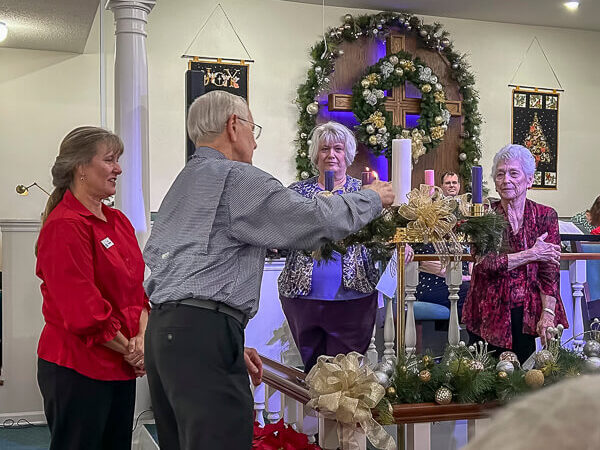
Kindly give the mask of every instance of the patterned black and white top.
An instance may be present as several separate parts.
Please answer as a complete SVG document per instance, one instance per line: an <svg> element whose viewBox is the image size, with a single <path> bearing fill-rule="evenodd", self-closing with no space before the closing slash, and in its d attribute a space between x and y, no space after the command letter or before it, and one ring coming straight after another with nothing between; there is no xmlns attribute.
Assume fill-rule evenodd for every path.
<svg viewBox="0 0 600 450"><path fill-rule="evenodd" d="M209 299L224 303L252 316L257 312L266 248L316 249L327 239L338 240L360 229L376 217L382 210L381 200L376 192L368 190L327 197L321 196L309 200L284 186L271 175L249 164L229 160L214 148L200 147L177 177L162 202L149 239L144 250L144 259L151 272L145 283L146 292L154 305L188 298Z"/></svg>
<svg viewBox="0 0 600 450"><path fill-rule="evenodd" d="M348 248L346 253L342 257L341 285L347 290L356 291L363 294L369 294L374 291L378 278L378 273L370 256L368 249L361 245L356 245ZM306 255L302 252L293 251L287 256L285 266L278 280L279 294L284 297L292 298L302 296L307 296L311 294L314 261L312 257ZM318 183L318 176L294 183L288 187L309 199L319 198L323 190ZM347 192L355 192L360 191L362 181L346 175L346 181L342 189L334 191L335 196ZM333 284L339 283L339 280L331 280Z"/></svg>

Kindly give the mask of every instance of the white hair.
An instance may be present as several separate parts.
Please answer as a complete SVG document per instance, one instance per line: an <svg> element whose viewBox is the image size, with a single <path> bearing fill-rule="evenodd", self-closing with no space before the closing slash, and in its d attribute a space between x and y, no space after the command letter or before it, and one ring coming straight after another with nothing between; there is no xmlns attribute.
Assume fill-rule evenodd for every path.
<svg viewBox="0 0 600 450"><path fill-rule="evenodd" d="M242 118L248 120L249 110L247 103L242 97L220 90L215 90L200 96L193 102L188 111L187 126L187 131L192 142L196 145L200 142L207 142L213 140L225 130L227 121L232 114L236 114Z"/></svg>
<svg viewBox="0 0 600 450"><path fill-rule="evenodd" d="M493 159L491 175L494 180L496 176L497 167L500 162L513 159L519 161L526 176L533 177L536 167L535 159L529 149L521 145L515 144L508 144L497 152Z"/></svg>
<svg viewBox="0 0 600 450"><path fill-rule="evenodd" d="M344 143L345 158L346 166L350 166L355 158L356 152L356 139L352 131L345 126L337 122L331 121L320 125L313 129L310 139L311 143L309 149L310 158L313 165L317 168L318 155L319 149L323 143L331 144L336 143Z"/></svg>

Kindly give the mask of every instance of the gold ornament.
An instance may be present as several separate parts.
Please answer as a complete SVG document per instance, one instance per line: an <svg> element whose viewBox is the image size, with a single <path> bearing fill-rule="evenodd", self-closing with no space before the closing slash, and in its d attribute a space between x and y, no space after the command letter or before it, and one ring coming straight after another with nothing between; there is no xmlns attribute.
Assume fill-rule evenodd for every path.
<svg viewBox="0 0 600 450"><path fill-rule="evenodd" d="M532 369L527 372L526 373L524 378L527 385L532 388L536 389L541 387L544 383L545 378L543 372L537 369Z"/></svg>
<svg viewBox="0 0 600 450"><path fill-rule="evenodd" d="M364 121L363 124L373 124L377 129L381 128L385 126L385 118L382 113L381 111L376 111L369 116L369 118Z"/></svg>
<svg viewBox="0 0 600 450"><path fill-rule="evenodd" d="M424 355L422 359L423 364L426 366L428 366L432 364L433 362L433 358L429 355Z"/></svg>
<svg viewBox="0 0 600 450"><path fill-rule="evenodd" d="M426 153L426 148L423 144L424 134L415 128L411 131L406 129L402 130L401 134L401 138L406 139L411 139L411 152L414 164L416 163L421 156Z"/></svg>
<svg viewBox="0 0 600 450"><path fill-rule="evenodd" d="M435 396L435 402L441 405L445 405L449 404L452 400L452 392L446 387L441 387L436 391Z"/></svg>
<svg viewBox="0 0 600 450"><path fill-rule="evenodd" d="M404 66L405 70L409 70L409 71L413 72L417 69L412 61L406 61L405 65Z"/></svg>
<svg viewBox="0 0 600 450"><path fill-rule="evenodd" d="M435 123L439 125L442 124L443 120L444 119L440 116L436 116L434 119Z"/></svg>
<svg viewBox="0 0 600 450"><path fill-rule="evenodd" d="M371 84L376 84L379 82L380 78L380 76L379 75L375 73L370 73L372 74L369 74L363 79L366 80Z"/></svg>
<svg viewBox="0 0 600 450"><path fill-rule="evenodd" d="M435 140L439 140L443 138L445 134L445 129L441 126L435 126L437 127L432 127L430 130L431 138Z"/></svg>
<svg viewBox="0 0 600 450"><path fill-rule="evenodd" d="M498 371L498 378L503 379L507 379L508 377L508 373L504 371L500 371L499 373Z"/></svg>
<svg viewBox="0 0 600 450"><path fill-rule="evenodd" d="M405 366L400 366L398 369L401 374L406 374L407 372L407 367Z"/></svg>
<svg viewBox="0 0 600 450"><path fill-rule="evenodd" d="M366 79L363 79L361 82L361 86L364 88L368 88L370 86L370 82Z"/></svg>
<svg viewBox="0 0 600 450"><path fill-rule="evenodd" d="M431 379L431 374L429 370L421 370L419 374L419 378L421 382L426 383L430 381Z"/></svg>
<svg viewBox="0 0 600 450"><path fill-rule="evenodd" d="M434 93L434 100L439 103L445 103L446 99L445 98L445 93L442 91L438 91Z"/></svg>
<svg viewBox="0 0 600 450"><path fill-rule="evenodd" d="M391 386L386 389L386 394L388 397L392 397L392 398L396 396L396 389L392 386Z"/></svg>
<svg viewBox="0 0 600 450"><path fill-rule="evenodd" d="M430 84L423 84L425 85L421 86L421 90L423 93L427 93L431 92L432 88Z"/></svg>
<svg viewBox="0 0 600 450"><path fill-rule="evenodd" d="M368 140L369 144L372 145L376 145L377 143L377 137L375 135L371 135Z"/></svg>

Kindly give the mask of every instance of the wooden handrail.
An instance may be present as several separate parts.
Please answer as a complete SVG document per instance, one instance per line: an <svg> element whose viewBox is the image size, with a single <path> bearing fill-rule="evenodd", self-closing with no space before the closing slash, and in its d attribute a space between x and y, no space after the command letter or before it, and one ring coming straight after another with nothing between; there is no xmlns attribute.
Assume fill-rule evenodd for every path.
<svg viewBox="0 0 600 450"><path fill-rule="evenodd" d="M306 374L300 370L286 366L278 362L264 356L260 355L263 365L263 379L266 384L273 387L287 396L294 399L305 405L310 399L307 388L304 382Z"/></svg>
<svg viewBox="0 0 600 450"><path fill-rule="evenodd" d="M600 253L561 253L561 260L569 261L576 260L600 260ZM431 261L439 261L439 255L433 254L415 254L412 260L416 262ZM463 261L467 261L471 262L475 261L474 257L469 254L462 254L459 258ZM452 259L453 255L446 255Z"/></svg>

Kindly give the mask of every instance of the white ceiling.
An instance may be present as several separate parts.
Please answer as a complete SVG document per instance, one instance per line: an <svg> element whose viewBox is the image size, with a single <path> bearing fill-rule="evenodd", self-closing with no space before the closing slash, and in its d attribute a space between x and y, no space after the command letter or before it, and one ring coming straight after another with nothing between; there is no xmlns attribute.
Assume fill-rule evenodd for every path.
<svg viewBox="0 0 600 450"><path fill-rule="evenodd" d="M600 0L580 0L579 9L575 12L568 11L561 0L325 0L325 6L334 6L375 10L402 11L423 15L470 19L486 21L533 25L600 31ZM281 0L322 5L323 0Z"/></svg>
<svg viewBox="0 0 600 450"><path fill-rule="evenodd" d="M0 20L8 25L9 30L6 40L0 44L0 48L4 47L82 53L85 47L90 30L99 5L99 0L0 0Z"/></svg>
<svg viewBox="0 0 600 450"><path fill-rule="evenodd" d="M470 19L488 21L600 31L600 0L581 0L579 10L574 13L567 11L560 0L324 0L327 6L381 10L406 11L423 15ZM61 51L79 53L83 52L100 0L0 0L0 20L8 24L9 32L7 39L0 43L0 47ZM321 5L323 0L282 0Z"/></svg>

